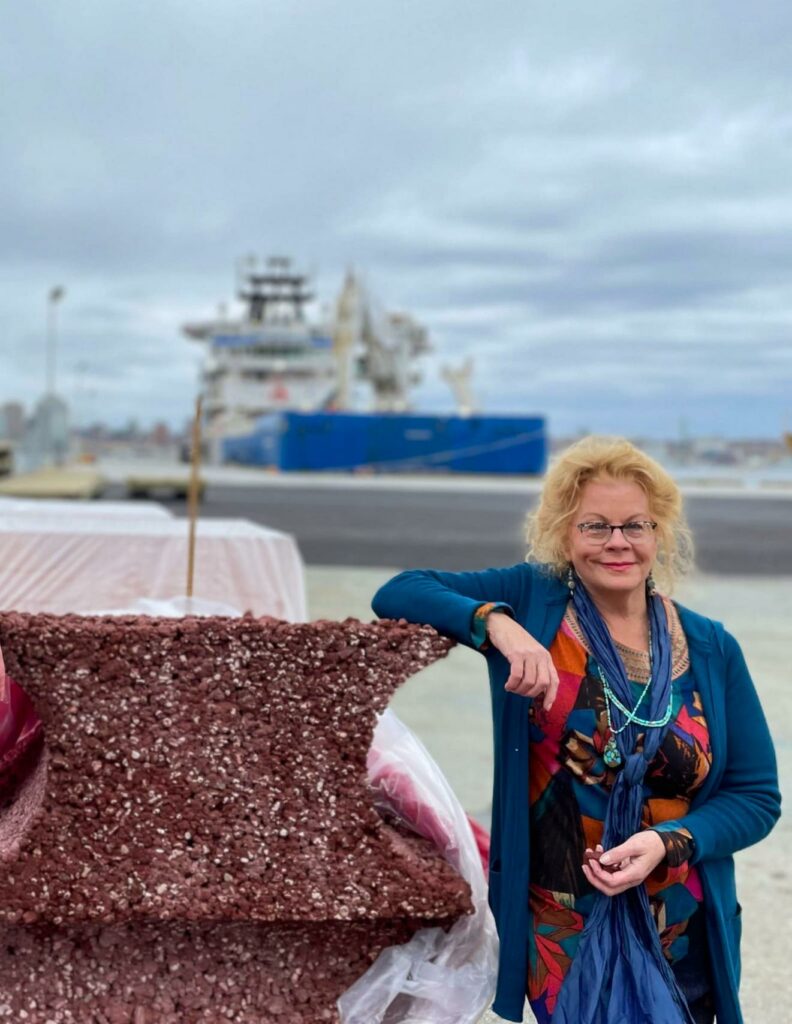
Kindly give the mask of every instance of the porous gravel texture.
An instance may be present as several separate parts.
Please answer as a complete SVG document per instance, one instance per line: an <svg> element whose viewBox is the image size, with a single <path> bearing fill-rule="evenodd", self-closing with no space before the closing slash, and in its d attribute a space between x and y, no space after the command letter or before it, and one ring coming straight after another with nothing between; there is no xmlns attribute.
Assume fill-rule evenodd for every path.
<svg viewBox="0 0 792 1024"><path fill-rule="evenodd" d="M295 1024L336 1019L335 1001L386 945L406 940L418 926L449 923L470 909L468 886L428 843L386 824L373 808L364 765L378 711L405 679L446 653L452 644L427 628L396 623L324 622L296 625L270 620L57 617L0 613L0 638L8 672L28 691L44 723L46 742L40 762L0 816L0 853L9 861L0 877L0 1018L37 1024L189 1024L193 1021Z"/></svg>

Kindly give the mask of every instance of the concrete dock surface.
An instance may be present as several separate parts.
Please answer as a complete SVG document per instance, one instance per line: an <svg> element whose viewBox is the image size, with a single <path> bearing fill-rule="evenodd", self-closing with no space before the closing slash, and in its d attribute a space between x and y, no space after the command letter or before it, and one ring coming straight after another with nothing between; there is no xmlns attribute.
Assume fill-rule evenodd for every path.
<svg viewBox="0 0 792 1024"><path fill-rule="evenodd" d="M488 685L481 655L459 646L446 658L405 683L391 704L401 719L419 736L446 775L467 811L486 825L489 821L492 756ZM786 798L792 789L792 577L758 577L696 574L680 584L674 596L682 603L725 624L741 644L761 698L776 745L782 790ZM781 1024L792 1019L792 972L789 968L792 946L792 821L785 815L767 840L737 854L738 893L743 909L741 1004L747 1024ZM370 599L377 587L398 570L322 566L306 568L310 618L342 618L349 616L371 621ZM489 1012L480 1024L494 1024L501 1019ZM533 1019L526 1006L526 1022Z"/></svg>

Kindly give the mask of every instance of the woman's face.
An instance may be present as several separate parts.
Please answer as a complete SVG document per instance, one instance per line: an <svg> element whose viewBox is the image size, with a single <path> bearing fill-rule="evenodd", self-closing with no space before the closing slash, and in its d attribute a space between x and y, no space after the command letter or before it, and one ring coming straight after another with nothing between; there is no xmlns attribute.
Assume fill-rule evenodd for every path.
<svg viewBox="0 0 792 1024"><path fill-rule="evenodd" d="M596 522L618 525L636 521L652 521L647 495L637 483L617 480L588 481L583 489L579 506L568 531L569 557L578 575L589 591L629 592L643 588L654 563L657 549L657 541L653 532L638 542L626 539L621 530L612 531L609 539L594 541L578 528L578 524Z"/></svg>

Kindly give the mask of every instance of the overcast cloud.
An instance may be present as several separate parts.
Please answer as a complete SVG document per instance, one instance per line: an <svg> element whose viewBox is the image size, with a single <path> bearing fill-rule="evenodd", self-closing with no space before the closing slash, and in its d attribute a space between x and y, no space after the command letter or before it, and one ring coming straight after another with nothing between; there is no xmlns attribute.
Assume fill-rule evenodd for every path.
<svg viewBox="0 0 792 1024"><path fill-rule="evenodd" d="M792 417L792 11L787 3L686 2L462 3L458 0L202 0L73 0L31 0L4 6L0 21L0 398L33 402L42 390L45 302L50 286L63 284L59 383L80 420L185 420L195 394L199 349L179 335L182 322L208 316L233 293L233 263L242 253L287 253L315 274L319 296L332 301L348 264L356 266L385 305L409 309L428 326L434 346L416 402L423 409L448 410L453 406L438 367L474 356L476 397L488 412L545 412L556 435L583 429L674 436L684 421L690 432L776 436Z"/></svg>

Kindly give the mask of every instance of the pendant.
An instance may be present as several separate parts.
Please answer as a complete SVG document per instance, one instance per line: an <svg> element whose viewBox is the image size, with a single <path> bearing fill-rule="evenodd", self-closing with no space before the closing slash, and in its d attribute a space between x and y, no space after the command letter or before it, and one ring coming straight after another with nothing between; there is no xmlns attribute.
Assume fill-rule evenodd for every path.
<svg viewBox="0 0 792 1024"><path fill-rule="evenodd" d="M622 759L616 743L615 737L611 736L605 746L604 751L603 758L607 766L613 768L617 767L622 763Z"/></svg>

